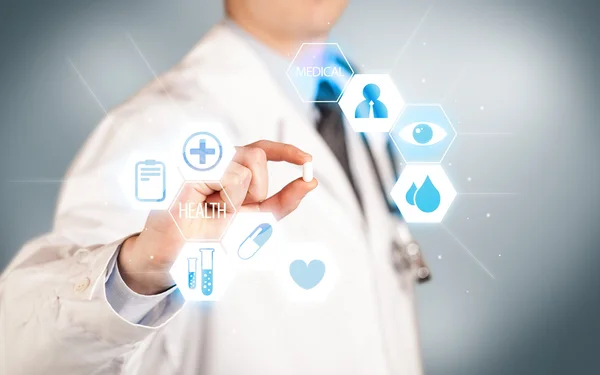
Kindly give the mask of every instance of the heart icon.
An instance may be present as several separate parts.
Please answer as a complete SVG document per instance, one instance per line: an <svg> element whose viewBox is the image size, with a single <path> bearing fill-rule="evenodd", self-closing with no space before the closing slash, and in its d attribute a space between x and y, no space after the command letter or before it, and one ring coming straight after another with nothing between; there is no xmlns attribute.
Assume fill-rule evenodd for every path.
<svg viewBox="0 0 600 375"><path fill-rule="evenodd" d="M325 264L319 260L313 260L308 264L302 260L295 260L290 265L290 275L297 285L304 289L308 290L318 285L323 278L325 273Z"/></svg>

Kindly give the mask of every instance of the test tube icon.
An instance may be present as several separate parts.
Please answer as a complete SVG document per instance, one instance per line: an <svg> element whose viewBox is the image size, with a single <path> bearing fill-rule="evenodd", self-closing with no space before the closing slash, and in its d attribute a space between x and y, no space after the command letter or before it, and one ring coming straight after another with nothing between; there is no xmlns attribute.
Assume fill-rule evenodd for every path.
<svg viewBox="0 0 600 375"><path fill-rule="evenodd" d="M202 285L202 294L208 296L212 294L213 290L213 260L214 248L201 248L200 251L201 255Z"/></svg>
<svg viewBox="0 0 600 375"><path fill-rule="evenodd" d="M194 289L196 288L196 284L197 262L197 258L193 257L195 258L188 258L188 285L189 289Z"/></svg>

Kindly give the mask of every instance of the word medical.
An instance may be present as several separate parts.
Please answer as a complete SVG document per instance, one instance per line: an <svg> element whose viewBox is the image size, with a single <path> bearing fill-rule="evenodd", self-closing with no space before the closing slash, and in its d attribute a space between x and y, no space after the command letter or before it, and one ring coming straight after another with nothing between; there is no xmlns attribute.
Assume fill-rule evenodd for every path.
<svg viewBox="0 0 600 375"><path fill-rule="evenodd" d="M226 203L212 203L204 202L203 204L199 204L194 202L187 202L185 203L179 202L179 217L189 219L199 219L197 218L206 219L221 219L221 213L223 214L223 218L226 218L227 214L226 207Z"/></svg>
<svg viewBox="0 0 600 375"><path fill-rule="evenodd" d="M345 75L341 67L337 66L328 66L324 67L318 66L310 66L306 67L296 67L296 75L298 76L321 77L325 76L326 77L334 77L332 76L344 77Z"/></svg>

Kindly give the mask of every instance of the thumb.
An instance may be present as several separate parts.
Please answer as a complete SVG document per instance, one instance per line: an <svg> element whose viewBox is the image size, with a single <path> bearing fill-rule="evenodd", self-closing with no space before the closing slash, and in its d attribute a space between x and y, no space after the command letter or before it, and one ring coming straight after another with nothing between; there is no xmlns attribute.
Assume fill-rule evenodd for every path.
<svg viewBox="0 0 600 375"><path fill-rule="evenodd" d="M304 197L318 186L318 182L315 178L309 182L305 182L302 178L298 178L287 185L281 191L259 204L260 211L273 213L276 219L280 220L292 212L297 208Z"/></svg>

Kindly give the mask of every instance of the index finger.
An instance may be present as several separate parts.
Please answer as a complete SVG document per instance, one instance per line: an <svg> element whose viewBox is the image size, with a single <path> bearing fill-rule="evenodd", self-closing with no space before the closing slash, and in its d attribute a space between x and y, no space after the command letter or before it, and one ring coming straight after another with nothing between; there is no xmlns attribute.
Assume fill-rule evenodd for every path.
<svg viewBox="0 0 600 375"><path fill-rule="evenodd" d="M262 149L266 155L268 161L283 161L298 165L302 165L305 163L312 161L312 156L309 154L292 145L283 143L265 140L261 140L248 145L248 147L254 147Z"/></svg>

